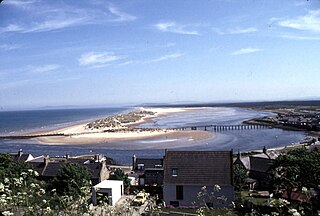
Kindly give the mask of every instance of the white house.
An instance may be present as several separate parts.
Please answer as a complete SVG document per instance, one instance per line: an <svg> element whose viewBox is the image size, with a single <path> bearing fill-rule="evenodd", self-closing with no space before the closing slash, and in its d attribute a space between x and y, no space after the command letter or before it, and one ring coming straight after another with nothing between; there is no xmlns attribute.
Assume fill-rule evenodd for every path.
<svg viewBox="0 0 320 216"><path fill-rule="evenodd" d="M95 205L97 205L98 201L97 200L97 194L102 194L107 197L108 197L108 204L114 206L119 199L120 199L124 192L124 188L123 181L121 180L104 180L98 184L94 186L93 185L92 196L92 203Z"/></svg>

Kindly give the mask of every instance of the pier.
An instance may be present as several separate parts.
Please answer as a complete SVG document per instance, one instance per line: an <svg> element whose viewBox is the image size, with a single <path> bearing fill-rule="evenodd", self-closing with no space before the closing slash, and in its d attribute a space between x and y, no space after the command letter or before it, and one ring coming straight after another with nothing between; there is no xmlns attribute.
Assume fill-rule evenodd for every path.
<svg viewBox="0 0 320 216"><path fill-rule="evenodd" d="M207 125L191 126L175 128L173 129L182 130L200 130L209 131L207 130L214 131L222 131L239 130L243 130L262 129L268 129L272 128L270 126L260 125L244 125L240 124L238 125Z"/></svg>

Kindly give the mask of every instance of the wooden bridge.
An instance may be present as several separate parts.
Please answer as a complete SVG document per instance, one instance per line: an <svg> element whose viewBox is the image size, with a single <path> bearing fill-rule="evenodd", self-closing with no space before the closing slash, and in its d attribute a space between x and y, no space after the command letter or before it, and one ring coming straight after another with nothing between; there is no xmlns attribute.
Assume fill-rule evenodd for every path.
<svg viewBox="0 0 320 216"><path fill-rule="evenodd" d="M209 131L207 130L214 131L219 131L238 130L243 130L262 129L270 129L271 127L263 125L244 125L241 124L237 125L207 125L191 126L175 128L173 129L182 130L202 130Z"/></svg>

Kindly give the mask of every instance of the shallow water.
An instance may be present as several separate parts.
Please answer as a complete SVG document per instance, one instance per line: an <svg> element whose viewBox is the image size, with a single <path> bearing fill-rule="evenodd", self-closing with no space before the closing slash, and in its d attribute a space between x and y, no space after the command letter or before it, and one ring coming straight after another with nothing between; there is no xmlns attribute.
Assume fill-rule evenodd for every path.
<svg viewBox="0 0 320 216"><path fill-rule="evenodd" d="M31 140L0 140L0 152L15 152L21 149L36 156L43 154L47 154L51 156L62 156L66 154L74 155L94 153L101 153L113 158L120 163L129 164L133 153L139 157L162 157L164 153L164 149L157 149L157 144L167 144L167 149L192 150L228 150L241 151L261 149L265 146L269 148L289 145L303 140L307 137L304 132L294 131L287 131L280 129L266 129L231 130L215 132L215 138L201 141L197 141L185 139L179 140L174 139L152 138L132 141L122 142L111 148L106 144L78 145L47 145L39 144L35 141ZM173 114L155 119L151 122L138 126L141 127L156 127L167 128L202 125L233 125L240 124L245 120L270 115L271 113L253 111L236 108L207 108L205 109ZM177 148L180 142L192 142L193 146ZM23 130L30 129L27 124L18 126ZM123 113L123 109L117 111ZM48 123L46 127L51 127ZM95 117L91 115L90 118Z"/></svg>

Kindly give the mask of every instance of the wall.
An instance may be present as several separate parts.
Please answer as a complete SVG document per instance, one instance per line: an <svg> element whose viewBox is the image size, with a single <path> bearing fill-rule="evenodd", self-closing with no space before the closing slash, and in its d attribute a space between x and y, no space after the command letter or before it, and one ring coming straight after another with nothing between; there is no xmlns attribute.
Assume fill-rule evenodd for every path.
<svg viewBox="0 0 320 216"><path fill-rule="evenodd" d="M170 201L179 201L179 206L188 206L192 207L196 201L196 205L200 205L198 200L197 195L201 190L202 186L192 185L183 185L183 200L176 200L176 185L172 184L164 184L164 186L163 193L165 202L167 206L170 205ZM234 199L234 187L230 185L231 186L221 186L221 191L219 192L215 192L215 196L220 196L224 195L227 199L226 203L222 204L217 202L213 204L215 208L216 207L231 207L231 203ZM212 192L213 186L209 186L208 185L207 190L209 193Z"/></svg>

